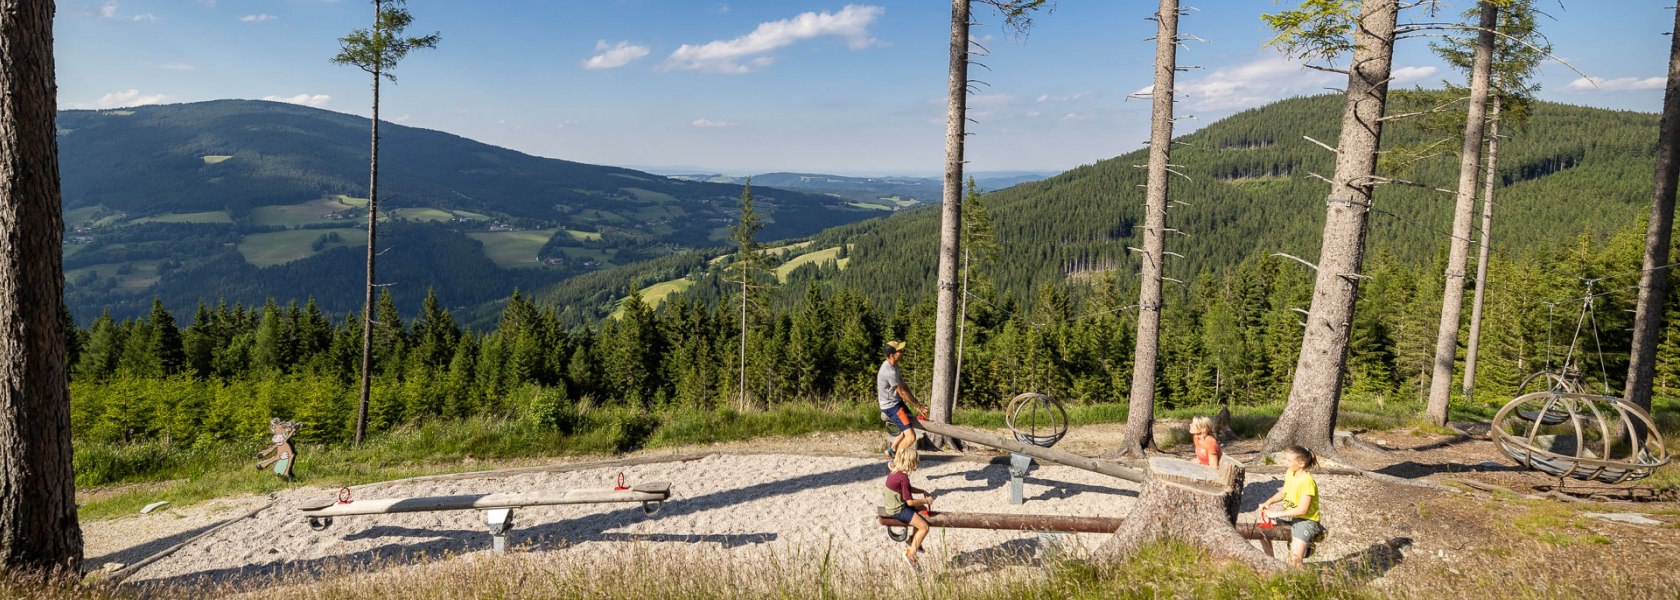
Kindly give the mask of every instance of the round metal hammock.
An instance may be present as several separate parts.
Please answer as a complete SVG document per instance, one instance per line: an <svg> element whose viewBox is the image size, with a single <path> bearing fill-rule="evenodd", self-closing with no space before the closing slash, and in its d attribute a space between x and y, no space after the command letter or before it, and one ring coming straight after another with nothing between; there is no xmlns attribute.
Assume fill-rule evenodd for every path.
<svg viewBox="0 0 1680 600"><path fill-rule="evenodd" d="M1646 478L1670 460L1664 441L1653 420L1644 410L1617 397L1564 391L1561 384L1552 389L1520 395L1505 405L1494 417L1489 435L1501 451L1522 466L1555 476L1614 484Z"/></svg>
<svg viewBox="0 0 1680 600"><path fill-rule="evenodd" d="M1058 399L1044 394L1030 392L1017 395L1010 403L1006 412L1006 423L1015 438L1020 442L1046 448L1053 446L1065 436L1068 430L1068 418L1064 407Z"/></svg>

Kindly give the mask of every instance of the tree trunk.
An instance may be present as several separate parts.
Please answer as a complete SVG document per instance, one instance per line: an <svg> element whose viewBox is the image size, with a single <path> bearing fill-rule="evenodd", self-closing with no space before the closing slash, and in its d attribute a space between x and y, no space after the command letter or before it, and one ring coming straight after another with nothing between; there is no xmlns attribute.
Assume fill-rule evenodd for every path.
<svg viewBox="0 0 1680 600"><path fill-rule="evenodd" d="M742 278L739 357L740 362L738 411L748 411L746 391L746 344L748 331L747 324L748 296L748 278L750 274L750 265L743 265ZM743 256L738 257L737 260L749 260L744 256L750 249L744 248L740 251Z"/></svg>
<svg viewBox="0 0 1680 600"><path fill-rule="evenodd" d="M1489 102L1490 107L1483 189L1483 206L1481 226L1481 236L1469 335L1467 343L1463 393L1466 399L1473 400L1479 350L1479 346L1490 251L1490 245L1497 167L1497 152L1500 111L1499 97L1492 97Z"/></svg>
<svg viewBox="0 0 1680 600"><path fill-rule="evenodd" d="M1235 526L1235 518L1239 509L1245 475L1242 468L1234 459L1226 458L1217 471L1196 463L1173 458L1153 457L1149 460L1150 476L1132 509L1111 540L1099 550L1112 560L1122 560L1134 553L1144 544L1161 539L1176 539L1202 549L1214 557L1237 561L1264 575L1283 571L1284 564L1248 543Z"/></svg>
<svg viewBox="0 0 1680 600"><path fill-rule="evenodd" d="M1174 89L1179 8L1177 0L1161 0L1155 16L1158 24L1152 94L1152 110L1150 147L1147 167L1146 212L1144 220L1139 311L1127 425L1119 454L1141 458L1146 448L1153 447L1152 431L1162 297L1165 222L1168 188L1168 166L1172 141Z"/></svg>
<svg viewBox="0 0 1680 600"><path fill-rule="evenodd" d="M56 83L52 41L54 5L51 1L0 0L0 250L0 406L0 566L9 569L80 568L83 544L75 506L64 325L61 197L56 140Z"/></svg>
<svg viewBox="0 0 1680 600"><path fill-rule="evenodd" d="M357 421L354 439L354 445L359 447L364 438L366 428L371 384L374 295L376 285L375 268L377 253L376 237L377 221L377 184L379 137L379 97L381 70L377 68L373 71L372 100L369 198L368 196L368 220L365 297L362 317L363 323L362 362ZM375 34L377 37L380 20L379 13L383 3L377 0L374 4L375 10Z"/></svg>
<svg viewBox="0 0 1680 600"><path fill-rule="evenodd" d="M1288 402L1279 419L1269 433L1264 447L1269 453L1296 444L1336 457L1332 438L1344 375L1351 320L1363 261L1374 172L1392 63L1394 32L1398 9L1397 0L1363 0L1354 34L1355 46L1349 70L1336 169L1327 202L1327 211L1313 297Z"/></svg>
<svg viewBox="0 0 1680 600"><path fill-rule="evenodd" d="M950 41L945 172L937 281L938 285L930 415L933 420L949 424L954 409L954 358L957 311L957 274L960 249L962 182L964 147L970 15L970 0L952 0L952 12ZM944 446L944 439L933 440L936 445Z"/></svg>
<svg viewBox="0 0 1680 600"><path fill-rule="evenodd" d="M1471 78L1470 97L1461 152L1460 168L1441 313L1426 418L1433 423L1444 425L1447 421L1453 370L1455 365L1463 299L1465 271L1467 265L1477 179L1489 86L1494 30L1497 26L1497 8L1490 0L1481 2L1480 20Z"/></svg>
<svg viewBox="0 0 1680 600"><path fill-rule="evenodd" d="M1680 10L1677 10L1671 45L1670 61L1659 136L1653 191L1653 203L1648 225L1647 242L1643 258L1630 361L1624 398L1647 411L1651 410L1652 381L1654 377L1655 354L1660 340L1661 321L1668 284L1668 270L1662 267L1668 264L1675 204L1676 184L1680 174L1680 158L1675 155L1680 142Z"/></svg>

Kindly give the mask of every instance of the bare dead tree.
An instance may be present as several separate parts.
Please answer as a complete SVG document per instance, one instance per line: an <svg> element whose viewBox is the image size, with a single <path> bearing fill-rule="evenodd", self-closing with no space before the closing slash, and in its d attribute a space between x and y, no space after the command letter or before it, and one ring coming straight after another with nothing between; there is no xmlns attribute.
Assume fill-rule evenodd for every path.
<svg viewBox="0 0 1680 600"><path fill-rule="evenodd" d="M1673 222L1677 181L1680 177L1680 156L1676 156L1680 145L1680 10L1677 10L1671 41L1670 59L1659 138L1653 189L1653 203L1648 225L1647 241L1643 257L1630 361L1624 398L1648 411L1652 408L1651 399L1656 349L1660 341L1660 331L1668 285L1668 270L1662 267L1668 264Z"/></svg>
<svg viewBox="0 0 1680 600"><path fill-rule="evenodd" d="M1462 311L1465 271L1467 264L1476 187L1488 97L1495 29L1497 25L1498 9L1494 3L1484 0L1481 7L1474 61L1471 77L1470 95L1460 157L1460 167L1442 305L1429 398L1425 415L1428 420L1437 424L1445 424L1447 419Z"/></svg>
<svg viewBox="0 0 1680 600"><path fill-rule="evenodd" d="M56 86L52 38L54 7L53 1L0 0L0 568L33 570L68 569L74 573L83 560L83 541L76 513L65 345L62 256L63 229L56 128Z"/></svg>
<svg viewBox="0 0 1680 600"><path fill-rule="evenodd" d="M1491 238L1497 163L1497 155L1501 105L1500 98L1494 97L1490 101L1483 189L1481 229L1475 284L1472 304L1471 321L1467 343L1462 392L1467 399L1473 398L1480 344L1480 337L1491 247Z"/></svg>
<svg viewBox="0 0 1680 600"><path fill-rule="evenodd" d="M1154 447L1152 429L1162 298L1165 222L1168 198L1170 157L1174 112L1174 89L1177 61L1179 0L1161 0L1153 19L1157 22L1156 47L1152 100L1151 134L1147 167L1146 202L1142 246L1143 261L1138 305L1139 309L1127 423L1119 454L1126 456L1142 457L1146 448Z"/></svg>

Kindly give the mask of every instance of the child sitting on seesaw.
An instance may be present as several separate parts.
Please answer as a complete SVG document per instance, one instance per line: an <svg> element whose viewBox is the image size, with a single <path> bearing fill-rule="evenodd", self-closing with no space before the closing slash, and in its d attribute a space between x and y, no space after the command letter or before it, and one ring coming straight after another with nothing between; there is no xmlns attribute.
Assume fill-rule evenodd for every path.
<svg viewBox="0 0 1680 600"><path fill-rule="evenodd" d="M1293 446L1282 451L1284 463L1287 468L1282 489L1262 503L1260 518L1262 524L1268 521L1268 508L1281 501L1281 511L1269 515L1277 524L1291 525L1291 535L1289 565L1301 568L1312 541L1324 532L1320 519L1320 495L1314 478L1308 470L1316 465L1316 460L1310 451L1300 446ZM1263 536L1260 541L1262 548L1268 556L1273 556L1271 541Z"/></svg>
<svg viewBox="0 0 1680 600"><path fill-rule="evenodd" d="M1189 426L1189 433L1191 434L1196 458L1199 463L1213 467L1217 469L1221 460L1222 452L1220 445L1214 435L1212 421L1208 416L1198 416L1193 418Z"/></svg>
<svg viewBox="0 0 1680 600"><path fill-rule="evenodd" d="M913 445L899 450L890 463L891 472L885 480L886 490L883 494L883 505L887 513L910 526L914 531L908 547L902 555L906 563L913 568L918 568L916 556L929 530L929 524L923 515L930 513L933 497L931 493L911 486L908 475L919 467L919 454ZM921 494L923 498L916 498L912 494Z"/></svg>

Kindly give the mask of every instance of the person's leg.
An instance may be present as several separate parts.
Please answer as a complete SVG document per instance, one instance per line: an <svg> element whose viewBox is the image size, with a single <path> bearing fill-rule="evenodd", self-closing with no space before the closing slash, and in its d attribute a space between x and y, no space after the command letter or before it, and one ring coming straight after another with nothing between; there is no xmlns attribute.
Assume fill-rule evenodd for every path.
<svg viewBox="0 0 1680 600"><path fill-rule="evenodd" d="M893 440L893 449L895 454L915 445L916 441L915 432L911 429L904 429L898 433Z"/></svg>
<svg viewBox="0 0 1680 600"><path fill-rule="evenodd" d="M906 553L913 561L921 548L922 543L931 528L925 518L919 514L915 514L910 523L914 531L910 545Z"/></svg>
<svg viewBox="0 0 1680 600"><path fill-rule="evenodd" d="M1304 558L1308 544L1307 540L1297 539L1291 539L1289 564L1295 567L1304 567Z"/></svg>

